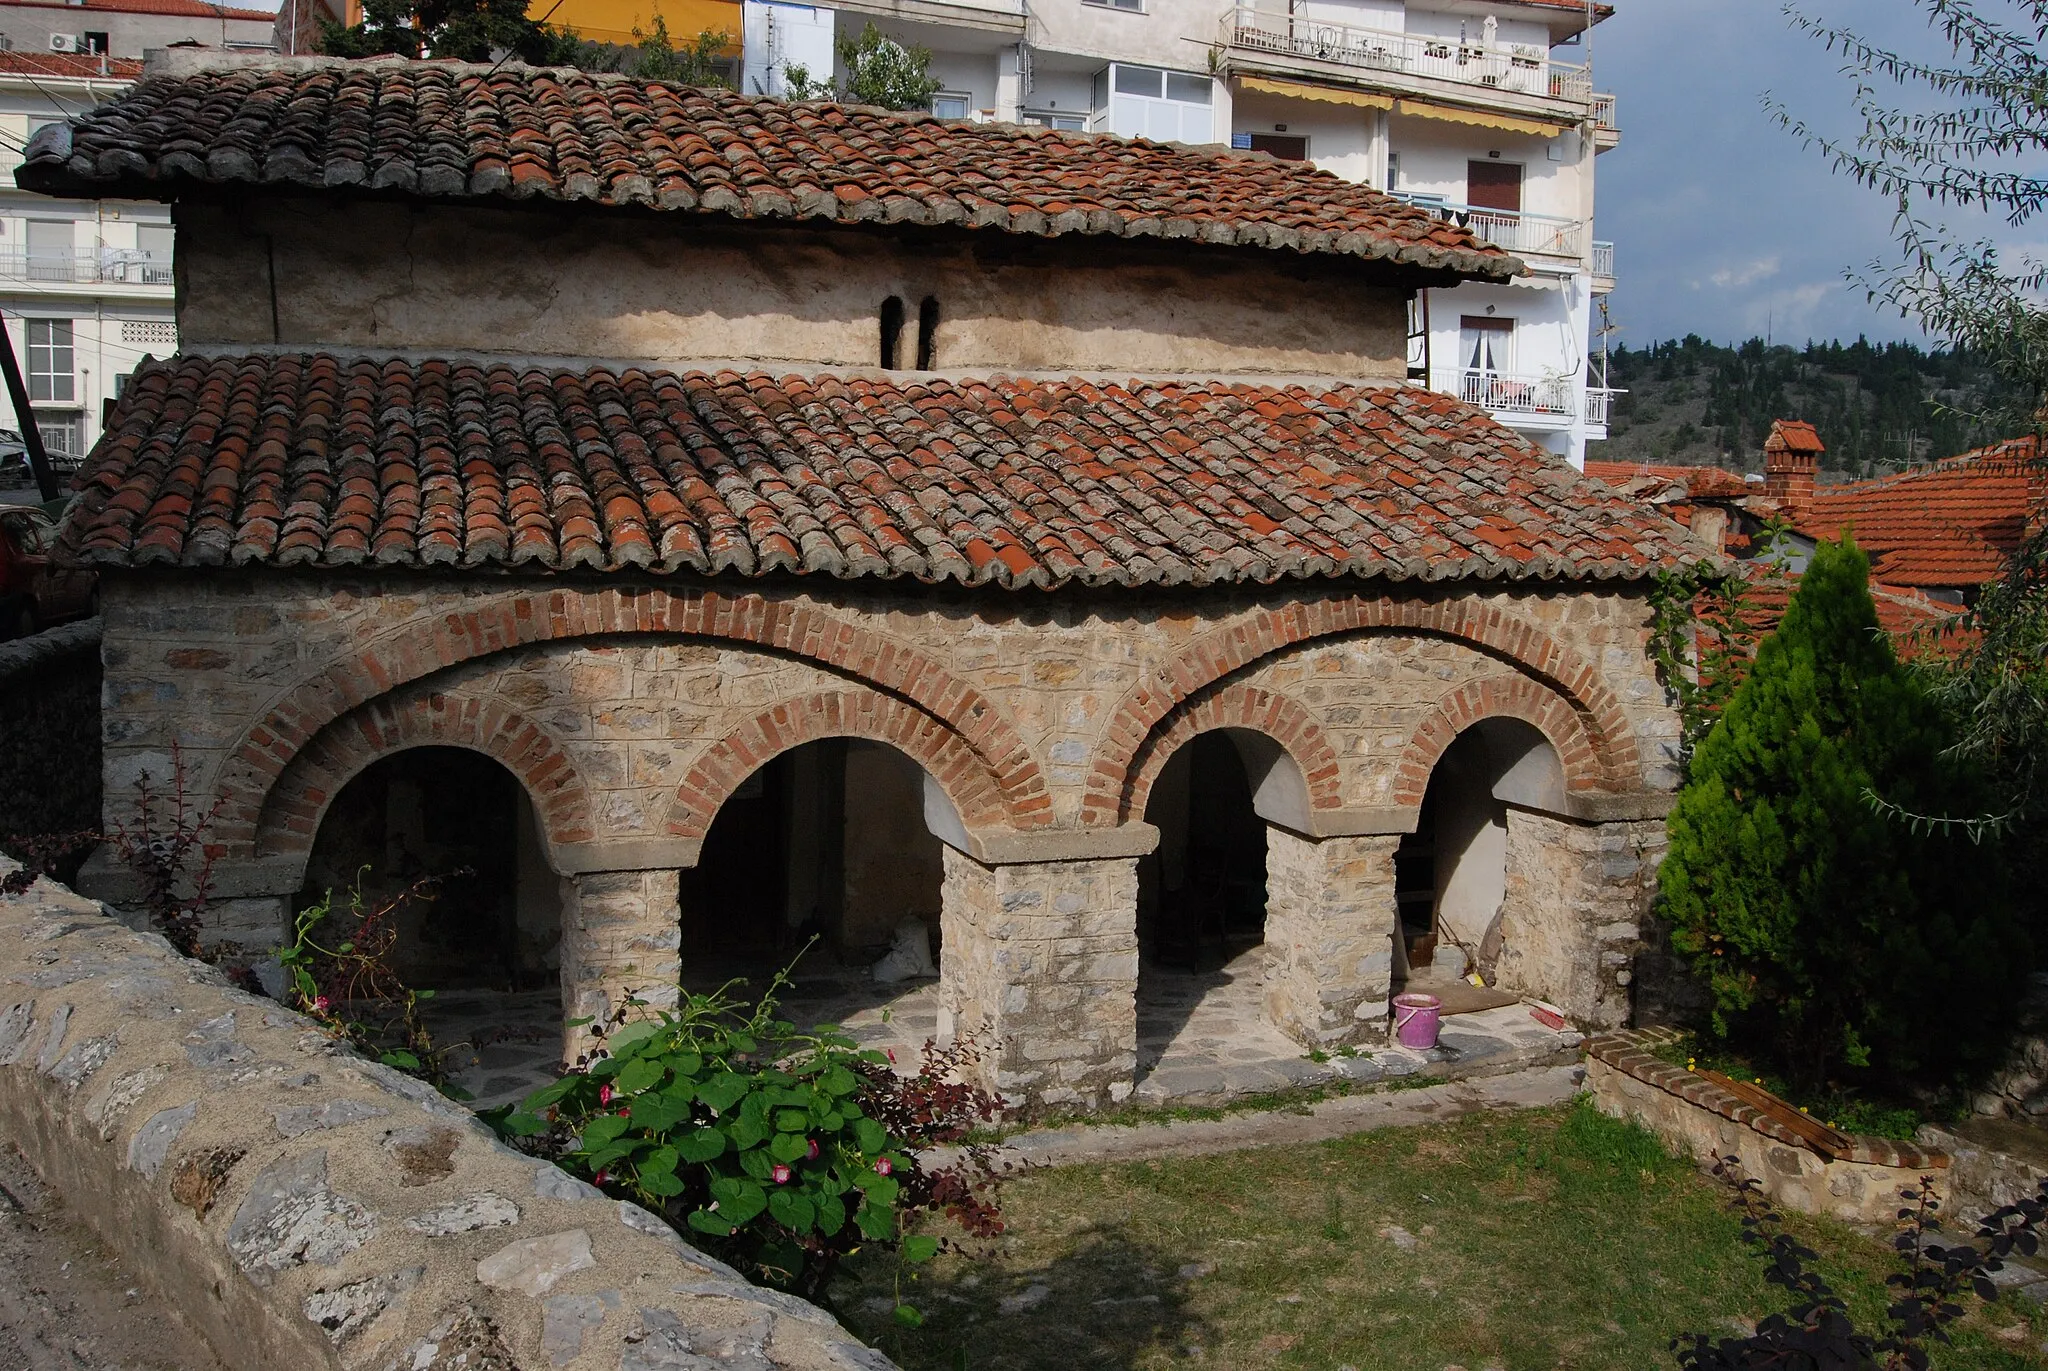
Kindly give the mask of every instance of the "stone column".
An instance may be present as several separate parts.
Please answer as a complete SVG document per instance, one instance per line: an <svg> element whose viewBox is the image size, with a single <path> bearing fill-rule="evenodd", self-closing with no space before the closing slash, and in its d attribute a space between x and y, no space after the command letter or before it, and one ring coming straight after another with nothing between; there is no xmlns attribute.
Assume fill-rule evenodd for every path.
<svg viewBox="0 0 2048 1371"><path fill-rule="evenodd" d="M1357 1042L1383 1029L1390 994L1397 915L1393 857L1400 835L1369 835L1310 839L1269 823L1267 830L1267 912L1264 936L1270 957L1266 997L1267 1011L1282 1030L1309 1047L1324 1048Z"/></svg>
<svg viewBox="0 0 2048 1371"><path fill-rule="evenodd" d="M1579 823L1512 807L1508 812L1506 889L1501 921L1502 947L1494 978L1500 987L1554 1003L1581 1028L1614 1028L1628 1022L1633 965L1666 843L1662 820L1636 820L1591 824Z"/></svg>
<svg viewBox="0 0 2048 1371"><path fill-rule="evenodd" d="M679 998L680 959L679 884L676 869L588 872L562 877L562 935L560 954L564 1018L563 1041L564 1062L573 1062L591 1041L587 1026L571 1028L566 1020L592 1017L616 1005L626 990L655 1008L674 1008Z"/></svg>
<svg viewBox="0 0 2048 1371"><path fill-rule="evenodd" d="M1135 858L1045 861L990 866L949 846L944 849L940 1023L941 1041L972 1035L989 1050L985 1082L1015 1104L1089 1106L1123 1101L1134 1089L1136 1060L1137 862Z"/></svg>

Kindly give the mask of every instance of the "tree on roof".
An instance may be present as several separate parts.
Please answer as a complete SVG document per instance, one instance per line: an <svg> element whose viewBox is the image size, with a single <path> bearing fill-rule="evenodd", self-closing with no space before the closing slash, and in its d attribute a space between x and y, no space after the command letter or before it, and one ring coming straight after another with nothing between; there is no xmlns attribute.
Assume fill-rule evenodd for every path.
<svg viewBox="0 0 2048 1371"><path fill-rule="evenodd" d="M1879 631L1864 554L1847 540L1819 545L1776 633L1759 646L1754 665L1697 748L1669 822L1670 848L1659 881L1673 942L1712 989L1715 1028L1773 1056L1803 1085L1819 1086L1844 1067L1946 1082L1995 1068L2031 962L2028 936L2005 891L2000 848L1952 829L1907 831L1869 806L1873 791L1933 812L1978 803L1971 772L1946 752L1951 737L1940 711ZM1963 1008L1934 1036L1917 1027L1936 1004Z"/></svg>
<svg viewBox="0 0 2048 1371"><path fill-rule="evenodd" d="M821 78L813 78L804 66L790 66L783 77L789 98L798 100L832 98L894 110L928 109L942 82L928 73L933 53L919 45L902 43L883 33L870 21L857 39L841 39L836 43L841 71L836 85L828 72Z"/></svg>
<svg viewBox="0 0 2048 1371"><path fill-rule="evenodd" d="M347 27L323 16L321 48L327 55L354 58L394 55L415 58L430 57L472 62L491 62L509 54L532 64L562 64L573 49L575 43L528 16L526 0L364 0L362 21Z"/></svg>

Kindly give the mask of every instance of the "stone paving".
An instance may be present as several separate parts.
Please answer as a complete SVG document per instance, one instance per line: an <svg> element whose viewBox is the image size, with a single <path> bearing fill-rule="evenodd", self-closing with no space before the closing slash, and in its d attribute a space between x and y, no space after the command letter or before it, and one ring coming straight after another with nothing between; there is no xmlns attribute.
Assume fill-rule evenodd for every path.
<svg viewBox="0 0 2048 1371"><path fill-rule="evenodd" d="M1368 1082L1422 1074L1446 1078L1493 1074L1575 1059L1579 1033L1546 1029L1520 1004L1445 1017L1438 1047L1424 1052L1381 1043L1317 1063L1272 1024L1263 1007L1266 950L1255 946L1213 971L1142 970L1139 988L1137 1101L1150 1106L1205 1106L1248 1095L1345 1079ZM453 1079L483 1108L512 1101L553 1078L559 1039L559 1000L553 991L527 992L444 992L430 1003L428 1018L439 1042L449 1048ZM873 983L864 966L846 966L821 951L806 959L780 997L784 1015L803 1026L837 1022L864 1047L890 1051L907 1067L937 1030L938 994L934 978L892 987ZM747 976L755 993L767 983L757 964L713 963L686 970L685 985L696 992L715 989L733 977Z"/></svg>

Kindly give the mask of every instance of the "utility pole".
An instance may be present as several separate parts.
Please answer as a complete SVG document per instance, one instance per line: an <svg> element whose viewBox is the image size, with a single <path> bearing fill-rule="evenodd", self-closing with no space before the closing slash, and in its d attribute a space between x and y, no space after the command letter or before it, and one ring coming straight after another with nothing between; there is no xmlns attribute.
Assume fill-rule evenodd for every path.
<svg viewBox="0 0 2048 1371"><path fill-rule="evenodd" d="M0 366L19 426L26 453L42 499L46 502L58 499L60 492L34 419L11 337L4 320L0 318Z"/></svg>

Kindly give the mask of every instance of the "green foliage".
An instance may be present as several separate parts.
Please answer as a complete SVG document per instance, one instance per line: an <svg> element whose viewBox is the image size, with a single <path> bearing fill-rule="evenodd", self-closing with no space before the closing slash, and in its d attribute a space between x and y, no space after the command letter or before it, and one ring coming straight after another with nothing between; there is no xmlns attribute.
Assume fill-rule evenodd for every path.
<svg viewBox="0 0 2048 1371"><path fill-rule="evenodd" d="M1694 752L1746 675L1762 633L1752 594L1758 584L1782 587L1783 577L1776 560L1753 560L1747 577L1705 563L1658 572L1650 597L1652 612L1650 655L1681 724L1679 759L1681 768L1689 768ZM1763 531L1760 547L1766 554L1778 548L1784 530L1774 523Z"/></svg>
<svg viewBox="0 0 2048 1371"><path fill-rule="evenodd" d="M507 53L531 64L566 64L575 50L574 40L551 30L528 16L526 0L364 0L362 22L347 27L323 18L322 51L331 56L362 58L384 55L491 63Z"/></svg>
<svg viewBox="0 0 2048 1371"><path fill-rule="evenodd" d="M804 66L789 66L783 75L789 99L795 100L838 98L854 104L897 110L927 109L942 83L928 73L932 52L919 45L904 45L879 31L870 21L857 39L840 39L837 44L841 76L836 88L828 75L814 79Z"/></svg>
<svg viewBox="0 0 2048 1371"><path fill-rule="evenodd" d="M658 12L649 31L633 30L638 41L631 45L606 44L566 37L556 62L592 72L616 72L677 86L729 88L733 85L733 61L728 54L737 48L731 33L706 29L679 47Z"/></svg>
<svg viewBox="0 0 2048 1371"><path fill-rule="evenodd" d="M842 1257L866 1245L894 1247L903 1262L924 1263L940 1249L939 1239L909 1231L908 1221L921 1210L942 1211L975 1236L1000 1232L983 1149L966 1146L961 1163L934 1172L921 1165L919 1148L960 1142L975 1123L1000 1114L1001 1101L956 1079L973 1059L972 1048L928 1049L919 1075L898 1077L883 1053L862 1049L832 1025L806 1033L773 1015L781 975L757 1003L749 1007L728 992L684 995L676 1011L650 1013L631 1001L617 1021L597 1026L602 1046L580 1069L485 1118L504 1135L598 1185L659 1213L691 1239L765 1283L814 1297L824 1288Z"/></svg>
<svg viewBox="0 0 2048 1371"><path fill-rule="evenodd" d="M1753 667L1700 743L1669 823L1670 849L1659 878L1674 946L1691 958L1713 993L1716 1031L1754 1042L1805 1087L1815 1087L1843 1065L1891 1076L1981 1071L1994 1066L2030 963L2030 949L2002 884L2002 851L1953 831L1905 832L1867 803L1873 792L1929 813L1968 806L1978 795L1968 772L1944 751L1949 740L1941 713L1914 677L1899 666L1877 624L1863 553L1850 541L1819 546L1777 632L1760 645Z"/></svg>

